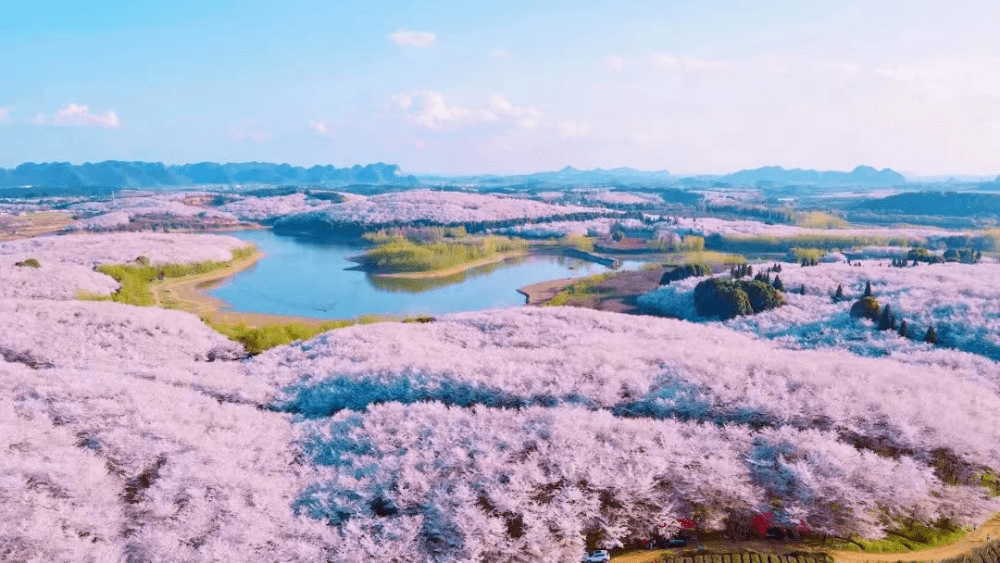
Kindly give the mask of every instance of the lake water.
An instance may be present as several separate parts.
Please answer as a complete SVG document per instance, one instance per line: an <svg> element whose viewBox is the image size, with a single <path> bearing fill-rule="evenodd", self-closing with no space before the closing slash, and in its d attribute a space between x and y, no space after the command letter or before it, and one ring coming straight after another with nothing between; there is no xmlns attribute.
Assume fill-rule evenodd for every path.
<svg viewBox="0 0 1000 563"><path fill-rule="evenodd" d="M363 253L363 248L343 243L321 242L302 238L276 235L267 229L226 233L254 244L266 254L256 265L239 273L209 290L210 294L227 302L230 306L227 310L332 319L352 318L366 314L407 315L435 314L524 305L525 297L516 291L520 287L552 279L586 276L606 272L609 268L590 262L562 256L534 256L479 268L444 278L422 279L379 278L358 270L348 270L358 265L347 258ZM637 269L645 263L638 261L625 261L619 269Z"/></svg>

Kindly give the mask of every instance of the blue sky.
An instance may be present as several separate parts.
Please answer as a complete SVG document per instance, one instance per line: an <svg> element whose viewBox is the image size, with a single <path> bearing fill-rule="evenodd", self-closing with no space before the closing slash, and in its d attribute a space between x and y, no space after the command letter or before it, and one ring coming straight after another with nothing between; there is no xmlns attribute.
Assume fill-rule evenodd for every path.
<svg viewBox="0 0 1000 563"><path fill-rule="evenodd" d="M5 7L0 18L0 167L29 161L149 160L169 163L261 161L345 165L385 161L414 173L506 173L556 169L568 164L581 168L628 166L685 173L716 173L769 164L844 170L863 163L918 174L1000 174L1000 41L995 40L1000 4L992 0L935 2L669 1L408 2L334 1L241 2L231 1L50 2L45 0Z"/></svg>

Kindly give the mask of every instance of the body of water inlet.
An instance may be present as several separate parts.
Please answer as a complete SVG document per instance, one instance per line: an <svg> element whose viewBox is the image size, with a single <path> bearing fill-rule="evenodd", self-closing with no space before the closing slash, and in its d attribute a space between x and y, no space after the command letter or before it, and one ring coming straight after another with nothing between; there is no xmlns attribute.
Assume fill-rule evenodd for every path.
<svg viewBox="0 0 1000 563"><path fill-rule="evenodd" d="M356 269L357 264L348 258L365 252L363 247L340 242L318 241L307 238L276 235L268 229L225 233L254 244L267 255L256 264L208 290L210 294L229 303L227 310L318 318L345 319L367 314L404 315L437 314L524 305L525 297L516 291L520 287L553 279L585 276L607 272L608 268L592 262L561 256L532 256L473 269L455 275L440 278L412 279L378 277ZM638 269L645 263L639 261L625 261L619 269Z"/></svg>

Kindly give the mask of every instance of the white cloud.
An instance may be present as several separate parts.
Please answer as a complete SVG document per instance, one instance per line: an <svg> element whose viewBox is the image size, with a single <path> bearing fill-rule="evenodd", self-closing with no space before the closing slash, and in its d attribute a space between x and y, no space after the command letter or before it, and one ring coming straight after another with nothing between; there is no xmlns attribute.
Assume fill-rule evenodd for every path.
<svg viewBox="0 0 1000 563"><path fill-rule="evenodd" d="M625 58L619 55L610 55L605 57L602 61L603 65L607 68L611 70L618 71L622 70L628 62Z"/></svg>
<svg viewBox="0 0 1000 563"><path fill-rule="evenodd" d="M332 135L332 131L328 123L318 120L314 120L309 123L309 128L318 134L324 136L328 136Z"/></svg>
<svg viewBox="0 0 1000 563"><path fill-rule="evenodd" d="M52 118L53 125L76 126L94 126L108 128L115 128L119 126L119 119L115 112L110 109L103 114L95 114L91 113L88 106L71 103L65 107L57 111ZM40 113L35 119L45 119Z"/></svg>
<svg viewBox="0 0 1000 563"><path fill-rule="evenodd" d="M559 127L561 137L565 139L583 137L590 133L590 128L587 124L569 121L563 121Z"/></svg>
<svg viewBox="0 0 1000 563"><path fill-rule="evenodd" d="M722 60L705 58L688 55L677 56L664 53L653 53L649 58L649 62L656 68L667 71L703 72L725 70L729 64Z"/></svg>
<svg viewBox="0 0 1000 563"><path fill-rule="evenodd" d="M519 106L514 104L504 96L492 95L485 107L465 107L448 103L441 92L429 91L415 91L397 94L393 98L397 105L406 112L407 121L430 130L438 131L463 128L493 123L511 123L523 129L533 129L538 127L543 116L542 112L530 106Z"/></svg>
<svg viewBox="0 0 1000 563"><path fill-rule="evenodd" d="M421 32L400 30L394 33L387 35L387 38L398 45L408 47L428 47L435 43L436 39L436 34L432 32Z"/></svg>
<svg viewBox="0 0 1000 563"><path fill-rule="evenodd" d="M44 124L45 122L45 117L43 113L39 112L37 112L34 118L30 119L29 121L34 124Z"/></svg>
<svg viewBox="0 0 1000 563"><path fill-rule="evenodd" d="M12 108L8 107L4 108L5 107L0 107L0 122L3 122L7 120L9 115Z"/></svg>
<svg viewBox="0 0 1000 563"><path fill-rule="evenodd" d="M500 61L504 60L508 60L513 56L508 51L497 49L488 52L488 56L492 59Z"/></svg>
<svg viewBox="0 0 1000 563"><path fill-rule="evenodd" d="M257 143L265 141L269 138L268 134L262 131L255 129L251 126L244 128L236 128L231 131L231 136L235 141L240 142L246 141L257 142Z"/></svg>

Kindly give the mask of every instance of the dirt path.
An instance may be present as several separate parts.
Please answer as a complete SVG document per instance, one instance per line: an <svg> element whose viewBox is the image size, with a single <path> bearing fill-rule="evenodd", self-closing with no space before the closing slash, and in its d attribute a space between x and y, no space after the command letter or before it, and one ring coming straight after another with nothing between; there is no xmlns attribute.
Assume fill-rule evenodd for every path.
<svg viewBox="0 0 1000 563"><path fill-rule="evenodd" d="M807 551L830 554L836 563L894 563L898 561L939 561L961 556L985 544L989 535L991 542L1000 538L1000 514L996 514L956 542L946 545L925 550L897 553L872 553L824 549L822 545L783 541L768 541L756 540L740 541L719 539L692 543L681 549L644 550L625 553L612 558L612 563L648 563L659 562L679 556L681 551L688 551L702 545L707 553L733 553L750 551L778 555Z"/></svg>
<svg viewBox="0 0 1000 563"><path fill-rule="evenodd" d="M900 553L877 554L848 551L827 551L839 563L889 562L904 561L937 561L960 556L986 543L988 535L993 540L1000 538L1000 514L996 514L955 543L926 550Z"/></svg>

